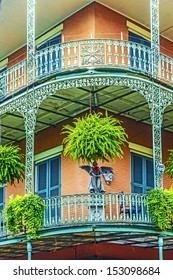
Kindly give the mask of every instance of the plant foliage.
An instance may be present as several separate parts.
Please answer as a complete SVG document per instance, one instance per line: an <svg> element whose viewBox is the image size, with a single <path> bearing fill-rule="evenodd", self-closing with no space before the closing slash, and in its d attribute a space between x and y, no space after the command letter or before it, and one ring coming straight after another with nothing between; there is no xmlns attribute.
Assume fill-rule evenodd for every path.
<svg viewBox="0 0 173 280"><path fill-rule="evenodd" d="M14 145L6 146L7 145L4 146L0 145L0 181L5 183L9 182L11 185L14 184L15 179L16 179L18 183L19 181L24 179L25 177L24 173L25 167L24 162L23 164L22 160L24 156L23 155L18 152L20 152L20 148L19 147Z"/></svg>
<svg viewBox="0 0 173 280"><path fill-rule="evenodd" d="M97 113L88 114L81 118L76 118L72 126L68 124L63 127L63 133L67 134L63 141L65 145L64 154L66 155L70 155L73 160L76 160L89 163L93 161L98 161L99 159L103 161L108 161L109 157L114 162L114 156L121 158L123 154L122 145L127 142L127 135L119 120L110 116L106 113L104 117L101 112Z"/></svg>
<svg viewBox="0 0 173 280"><path fill-rule="evenodd" d="M170 175L170 177L173 181L173 149L172 149L170 150L169 151L169 155L168 159L165 164L166 164L166 167L165 172L169 177Z"/></svg>
<svg viewBox="0 0 173 280"><path fill-rule="evenodd" d="M162 230L172 229L173 227L173 188L167 189L156 188L156 189L151 190L148 195L148 199L147 203L148 207L148 211L151 216L153 222Z"/></svg>
<svg viewBox="0 0 173 280"><path fill-rule="evenodd" d="M6 227L12 234L13 235L20 233L22 231L24 231L29 238L37 238L38 236L36 232L42 228L43 216L45 205L39 196L34 194L25 194L24 196L20 196L18 195L14 198L15 197L11 197L9 202L8 204L3 211L5 215L5 219Z"/></svg>

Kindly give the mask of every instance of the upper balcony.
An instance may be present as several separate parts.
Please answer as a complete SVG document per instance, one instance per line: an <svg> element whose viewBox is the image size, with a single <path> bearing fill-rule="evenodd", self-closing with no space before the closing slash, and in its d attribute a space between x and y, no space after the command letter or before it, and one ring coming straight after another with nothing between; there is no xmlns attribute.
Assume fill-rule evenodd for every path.
<svg viewBox="0 0 173 280"><path fill-rule="evenodd" d="M152 78L152 52L150 47L137 43L124 40L106 39L89 39L87 40L80 40L57 44L40 50L36 51L34 59L34 73L35 77L34 82L40 82L51 77L53 77L66 71L70 71L82 69L89 69L100 68L104 69L108 68L117 69L121 69L129 71L132 73L138 73ZM0 98L6 98L11 95L25 89L28 85L27 76L27 60L25 59L19 63L5 70L0 73ZM173 84L173 58L160 53L160 63L158 80L170 86Z"/></svg>

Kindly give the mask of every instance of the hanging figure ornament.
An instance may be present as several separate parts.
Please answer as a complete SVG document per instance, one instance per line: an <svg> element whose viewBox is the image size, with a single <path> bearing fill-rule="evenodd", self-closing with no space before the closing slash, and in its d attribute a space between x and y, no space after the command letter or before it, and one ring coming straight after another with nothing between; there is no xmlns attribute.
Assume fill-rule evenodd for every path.
<svg viewBox="0 0 173 280"><path fill-rule="evenodd" d="M93 162L92 166L86 166L84 165L79 167L81 168L88 172L91 177L91 179L88 187L90 193L100 193L105 192L105 190L103 184L101 180L101 176L103 176L107 184L108 184L111 182L112 182L114 174L113 171L114 170L110 167L103 166L99 167L97 163L98 162Z"/></svg>

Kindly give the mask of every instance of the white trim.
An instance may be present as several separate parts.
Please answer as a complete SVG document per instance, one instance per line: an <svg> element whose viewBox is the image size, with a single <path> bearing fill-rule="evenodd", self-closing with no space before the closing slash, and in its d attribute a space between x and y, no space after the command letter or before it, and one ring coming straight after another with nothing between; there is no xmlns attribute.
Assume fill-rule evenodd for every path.
<svg viewBox="0 0 173 280"><path fill-rule="evenodd" d="M153 158L153 149L149 148L146 147L141 145L130 142L129 141L129 146L130 152L138 154L151 158Z"/></svg>
<svg viewBox="0 0 173 280"><path fill-rule="evenodd" d="M57 156L61 154L63 150L63 145L59 145L59 146L53 148L37 154L34 156L34 160L36 164L43 161L51 158L55 156Z"/></svg>
<svg viewBox="0 0 173 280"><path fill-rule="evenodd" d="M8 62L8 58L5 59L1 61L0 62L0 70L6 67L7 67Z"/></svg>

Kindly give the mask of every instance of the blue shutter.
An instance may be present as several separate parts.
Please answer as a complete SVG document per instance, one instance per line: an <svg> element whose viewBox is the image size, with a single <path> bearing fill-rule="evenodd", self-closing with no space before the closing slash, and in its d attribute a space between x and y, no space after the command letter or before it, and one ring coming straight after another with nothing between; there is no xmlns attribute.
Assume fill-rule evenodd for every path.
<svg viewBox="0 0 173 280"><path fill-rule="evenodd" d="M143 193L143 176L142 172L143 166L142 157L138 156L139 155L132 154L132 192L137 193Z"/></svg>
<svg viewBox="0 0 173 280"><path fill-rule="evenodd" d="M49 172L50 176L49 175L50 179L50 191L49 195L52 196L50 197L60 195L60 179L61 181L60 174L60 157L56 157L58 158L51 159L49 162L49 166L50 170Z"/></svg>
<svg viewBox="0 0 173 280"><path fill-rule="evenodd" d="M146 191L151 190L153 187L154 189L154 178L153 165L153 161L150 159L146 159Z"/></svg>
<svg viewBox="0 0 173 280"><path fill-rule="evenodd" d="M56 62L57 56L56 58L56 53L54 50L52 53L52 57L50 57L50 53L48 51L47 56L47 65L45 65L45 55L39 56L38 59L37 63L38 65L38 72L37 74L39 78L41 72L42 72L41 76L42 77L44 77L45 73L47 76L46 70L46 66L47 68L48 73L50 73L50 69L52 69L52 71L60 71L61 65L61 52L62 51L58 50L58 66L56 70L56 66L57 64ZM59 45L57 44L61 43L61 35L59 35L54 38L46 42L39 47L38 47L37 51L42 50L46 48L50 49L49 48L54 45ZM40 67L42 67L42 71L41 71ZM51 63L52 65L49 64Z"/></svg>
<svg viewBox="0 0 173 280"><path fill-rule="evenodd" d="M60 71L61 67L61 51L59 48L58 53L58 69L56 69L56 62L57 56L56 58L56 53L57 52L53 51L52 56L52 67L53 71L57 70ZM59 35L57 36L48 42L49 47L51 46L60 44L62 39L61 35ZM50 63L50 58L48 58L48 59Z"/></svg>
<svg viewBox="0 0 173 280"><path fill-rule="evenodd" d="M138 48L135 49L135 53L133 52L133 48L130 48L130 64L132 68L134 65L134 58L133 58L135 55L136 67L139 68L139 57L140 55L141 63L141 68L144 69L144 60L143 62L144 56L144 51L141 50L140 53ZM139 44L141 44L151 48L151 42L142 37L138 35L131 32L129 32L129 41ZM145 57L146 61L147 62L149 61L149 56L147 52ZM146 71L150 70L149 69L149 66L146 62Z"/></svg>
<svg viewBox="0 0 173 280"><path fill-rule="evenodd" d="M47 163L46 161L37 165L37 191L38 195L42 197L43 198L47 197L48 191L48 180L47 167Z"/></svg>
<svg viewBox="0 0 173 280"><path fill-rule="evenodd" d="M5 202L5 188L0 188L0 211L3 210Z"/></svg>
<svg viewBox="0 0 173 280"><path fill-rule="evenodd" d="M154 181L153 164L153 160L149 158L140 155L134 154L132 154L131 157L131 163L132 171L131 169L132 175L131 174L132 180L132 192L135 193L145 193L149 190L153 188L154 188Z"/></svg>
<svg viewBox="0 0 173 280"><path fill-rule="evenodd" d="M53 158L37 164L37 194L41 196L42 198L46 198L60 195L61 191L60 189L61 187L61 161L60 156Z"/></svg>

